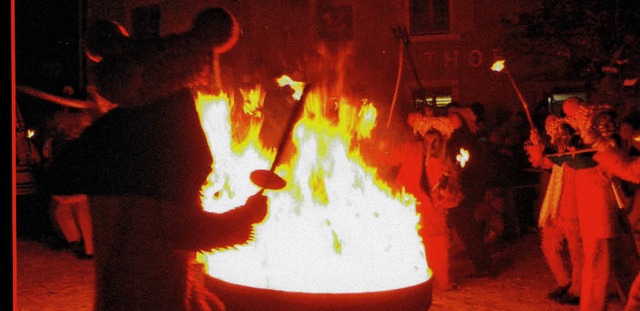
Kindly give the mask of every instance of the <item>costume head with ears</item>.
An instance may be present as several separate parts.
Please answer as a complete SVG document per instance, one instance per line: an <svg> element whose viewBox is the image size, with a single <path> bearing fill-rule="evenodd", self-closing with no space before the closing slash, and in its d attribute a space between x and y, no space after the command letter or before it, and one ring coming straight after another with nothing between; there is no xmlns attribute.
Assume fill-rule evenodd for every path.
<svg viewBox="0 0 640 311"><path fill-rule="evenodd" d="M184 33L152 39L138 40L130 37L124 27L112 21L102 20L95 22L88 30L84 47L89 58L97 63L95 67L94 82L100 95L124 108L144 106L186 87L211 85L212 78L213 53L224 53L233 47L239 39L240 27L235 18L224 8L211 8L200 12L195 19L190 30Z"/></svg>

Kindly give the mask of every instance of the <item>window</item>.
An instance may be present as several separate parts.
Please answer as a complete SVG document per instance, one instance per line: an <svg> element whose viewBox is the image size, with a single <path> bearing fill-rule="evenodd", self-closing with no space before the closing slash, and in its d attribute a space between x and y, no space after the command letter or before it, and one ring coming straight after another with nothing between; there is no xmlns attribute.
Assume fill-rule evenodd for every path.
<svg viewBox="0 0 640 311"><path fill-rule="evenodd" d="M446 34L450 32L449 0L411 0L409 9L410 13L410 25L411 35L415 36L439 34Z"/></svg>
<svg viewBox="0 0 640 311"><path fill-rule="evenodd" d="M424 107L429 106L436 108L446 107L453 101L454 95L454 90L452 86L442 86L438 87L434 86L429 86L425 88L416 88L412 89L413 103L415 109L420 110L424 109Z"/></svg>
<svg viewBox="0 0 640 311"><path fill-rule="evenodd" d="M549 112L550 113L558 115L563 115L564 113L562 110L562 105L567 98L572 97L578 97L585 101L587 100L586 92L574 91L556 91L551 94L547 99Z"/></svg>
<svg viewBox="0 0 640 311"><path fill-rule="evenodd" d="M453 100L453 92L452 87L429 87L427 93L428 95L427 100L432 106L434 102L436 107L443 107L449 105ZM435 102L434 101L435 96Z"/></svg>

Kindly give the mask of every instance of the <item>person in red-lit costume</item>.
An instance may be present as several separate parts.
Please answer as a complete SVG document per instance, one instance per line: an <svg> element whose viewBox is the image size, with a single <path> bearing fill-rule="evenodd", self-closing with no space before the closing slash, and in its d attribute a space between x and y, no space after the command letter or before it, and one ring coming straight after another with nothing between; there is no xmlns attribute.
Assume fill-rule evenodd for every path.
<svg viewBox="0 0 640 311"><path fill-rule="evenodd" d="M636 154L632 156L631 149L640 150L640 112L632 113L624 118L622 121L630 126L629 132L626 138L630 144L629 148L623 147L611 137L593 128L594 123L598 126L597 120L593 110L586 106L577 107L575 114L579 120L579 124L581 128L581 136L585 142L589 143L593 148L597 150L593 158L599 165L603 169L608 173L629 182L636 184L640 184L640 157ZM624 257L631 260L635 259L635 273L627 273L626 277L636 277L628 289L627 300L625 311L636 311L640 310L640 275L637 264L638 254L636 248L634 253L625 252L625 249L614 249L613 256Z"/></svg>
<svg viewBox="0 0 640 311"><path fill-rule="evenodd" d="M223 214L206 213L201 207L200 190L211 170L212 158L195 106L195 88L210 84L213 53L224 53L238 41L239 27L234 17L224 8L211 8L199 13L189 31L165 37L129 39L115 22L99 21L89 29L85 49L91 59L97 61L93 82L100 95L118 106L96 120L51 163L48 169L50 191L55 194L87 193L91 202L94 227L96 284L95 310L222 310L226 308L219 299L202 288L189 268L196 251L245 243L251 237L253 224L263 220L267 212L267 198L258 194L250 197L244 205Z"/></svg>
<svg viewBox="0 0 640 311"><path fill-rule="evenodd" d="M621 239L625 239L625 223L616 199L614 175L606 169L595 155L576 171L576 186L578 213L583 243L584 260L580 304L580 310L606 310L609 282L614 280L623 299L630 287L629 275L636 275L632 271L637 271L637 266L625 256L616 255L615 251L621 244ZM592 121L596 118L613 122L613 118L604 118L609 113L605 107L590 105L578 98L569 98L563 107L568 116L577 119L574 125L579 131L585 145L594 146L595 139L591 139L592 136L608 137L608 142L614 142L615 125L604 122L594 126ZM585 115L584 111L590 111L590 117L586 118L580 116Z"/></svg>
<svg viewBox="0 0 640 311"><path fill-rule="evenodd" d="M434 130L424 134L403 132L404 141L387 156L384 165L397 169L393 184L396 189L404 189L416 198L416 209L420 216L420 226L419 233L423 241L429 268L433 271L434 289L440 291L459 290L460 286L453 279L450 273L449 242L449 230L446 223L446 209L443 204L438 203L443 201L441 197L433 198L429 185L435 185L444 171L444 139L440 133ZM409 114L406 122L412 127L422 114L417 112Z"/></svg>
<svg viewBox="0 0 640 311"><path fill-rule="evenodd" d="M525 146L532 166L544 169L551 169L551 176L546 190L541 208L538 222L541 229L541 246L546 262L554 277L558 287L548 294L549 298L563 304L578 305L581 288L582 268L583 263L582 242L576 201L575 180L576 169L573 167L581 160L570 155L558 156L545 156L543 153L546 147L537 131L531 131L531 140L534 144ZM565 152L574 150L575 146L572 145L572 128L556 115L549 115L545 120L545 131L550 138L550 142L555 148L551 149L558 152Z"/></svg>
<svg viewBox="0 0 640 311"><path fill-rule="evenodd" d="M455 106L448 108L448 117L442 117L423 115L411 115L409 121L415 132L423 135L433 129L437 130L446 137L446 145L444 153L445 162L454 164L449 166L449 176L443 176L445 182L448 186L443 188L448 207L446 218L448 226L453 230L464 246L465 250L475 269L470 276L475 277L495 277L498 273L490 252L485 244L481 225L475 218L474 212L477 204L483 200L489 185L494 180L495 174L498 170L496 161L491 161L487 145L481 141L476 133L478 128L475 124L476 116L470 108ZM468 152L469 157L464 166L458 164L457 158L464 148ZM455 184L455 188L450 186Z"/></svg>
<svg viewBox="0 0 640 311"><path fill-rule="evenodd" d="M456 207L462 197L456 178L456 171L451 167L455 164L449 162L445 154L446 150L446 139L442 133L433 129L424 134L424 172L421 178L421 185L430 196L431 200L431 208L423 212L425 220L421 229L430 266L435 267L434 272L442 271L446 276L440 285L447 291L462 289L460 285L456 282L450 273L450 239L451 233L446 221L446 216L449 209ZM436 282L439 277L436 273Z"/></svg>
<svg viewBox="0 0 640 311"><path fill-rule="evenodd" d="M477 204L482 201L498 169L496 161L491 161L491 155L487 144L481 141L477 133L478 128L475 124L476 116L470 108L453 106L448 109L448 118L452 131L447 141L446 157L450 163L457 163L457 157L461 154L463 149L468 152L469 157L463 168L461 165L456 167L457 177L462 195L461 199L457 205L449 210L447 214L447 221L449 225L455 232L464 246L467 255L475 268L475 272L470 275L474 277L488 277L493 278L497 276L498 270L492 259L489 249L484 241L482 228L475 218L474 213Z"/></svg>

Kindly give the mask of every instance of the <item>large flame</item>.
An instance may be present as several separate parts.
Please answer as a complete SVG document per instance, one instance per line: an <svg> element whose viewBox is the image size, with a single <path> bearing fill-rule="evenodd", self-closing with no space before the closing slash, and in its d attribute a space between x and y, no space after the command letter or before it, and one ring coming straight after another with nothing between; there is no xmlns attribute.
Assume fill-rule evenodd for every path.
<svg viewBox="0 0 640 311"><path fill-rule="evenodd" d="M268 168L276 152L264 148L259 139L259 135L262 123L262 119L250 116L258 114L256 110L263 104L255 101L264 98L260 93L260 87L250 91L245 92L244 104L241 111L236 110L232 102L226 94L214 95L198 93L197 100L197 108L210 148L213 158L212 173L207 177L207 182L202 189L202 200L203 208L210 212L224 212L241 205L246 201L247 197L259 191L258 187L249 181L252 170ZM233 119L232 115L242 115Z"/></svg>
<svg viewBox="0 0 640 311"><path fill-rule="evenodd" d="M256 226L254 239L247 244L225 249L217 249L200 257L207 267L207 273L221 280L250 287L309 293L342 293L379 291L406 287L423 283L430 277L421 238L418 234L419 218L413 197L403 193L393 193L389 186L376 177L376 169L364 162L358 147L358 141L370 137L377 113L372 103L364 101L358 106L350 104L347 99L340 99L337 105L330 107L325 106L327 96L315 90L308 94L302 115L294 127L291 137L296 152L274 171L288 182L283 190L264 192L269 199L269 215L264 222ZM199 94L198 101L203 127L207 133L214 159L213 172L203 190L203 205L206 210L220 212L243 204L245 199L259 190L248 178L252 170L269 168L275 150L264 149L259 139L261 120L246 114L232 116L233 106L228 97ZM235 130L247 128L247 122L249 127L243 135L236 135Z"/></svg>

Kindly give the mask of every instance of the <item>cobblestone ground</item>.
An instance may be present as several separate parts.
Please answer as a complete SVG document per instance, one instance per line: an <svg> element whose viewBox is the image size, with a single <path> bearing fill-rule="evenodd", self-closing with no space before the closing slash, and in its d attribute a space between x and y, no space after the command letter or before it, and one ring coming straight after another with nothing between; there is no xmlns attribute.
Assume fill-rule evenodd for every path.
<svg viewBox="0 0 640 311"><path fill-rule="evenodd" d="M503 247L494 257L502 266L502 273L496 279L481 279L461 278L461 291L441 293L434 291L431 311L470 310L496 310L517 311L538 310L551 311L578 310L577 306L564 306L546 299L546 295L554 286L551 275L545 264L538 245L538 237L534 234L529 234ZM17 296L18 310L25 311L76 311L91 310L93 306L93 283L95 278L92 260L80 260L68 251L55 251L38 242L18 240L17 244L18 268ZM455 259L454 270L456 274L464 275L470 272L470 264L465 259ZM623 309L622 302L614 295L609 302L609 311L619 311Z"/></svg>

